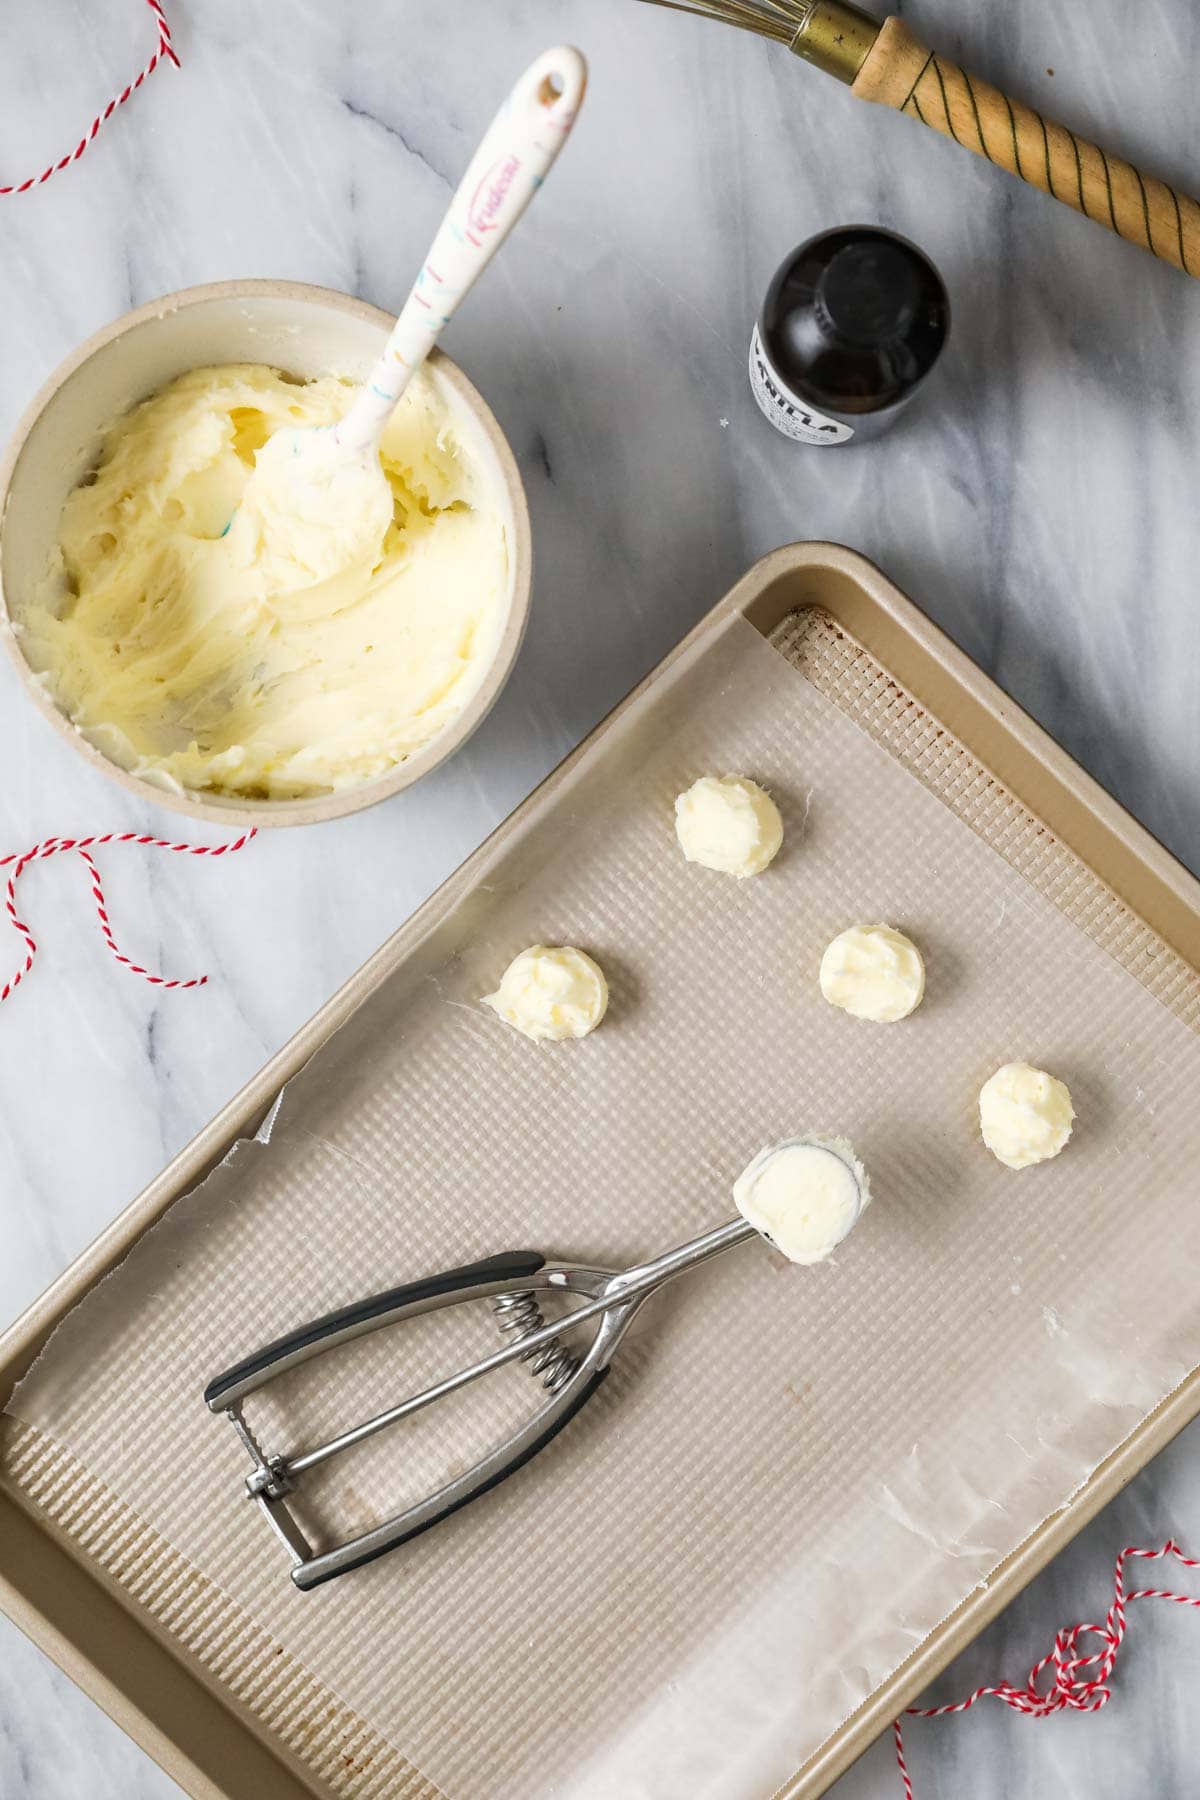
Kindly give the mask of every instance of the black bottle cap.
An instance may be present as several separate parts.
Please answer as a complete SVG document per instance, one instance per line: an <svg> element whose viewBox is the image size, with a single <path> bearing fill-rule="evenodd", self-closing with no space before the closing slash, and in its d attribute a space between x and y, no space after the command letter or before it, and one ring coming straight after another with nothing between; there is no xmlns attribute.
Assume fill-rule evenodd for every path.
<svg viewBox="0 0 1200 1800"><path fill-rule="evenodd" d="M837 252L820 275L816 293L817 310L827 328L851 343L870 346L883 344L903 335L911 324L919 303L920 285L912 253L899 242L882 237L848 244Z"/></svg>

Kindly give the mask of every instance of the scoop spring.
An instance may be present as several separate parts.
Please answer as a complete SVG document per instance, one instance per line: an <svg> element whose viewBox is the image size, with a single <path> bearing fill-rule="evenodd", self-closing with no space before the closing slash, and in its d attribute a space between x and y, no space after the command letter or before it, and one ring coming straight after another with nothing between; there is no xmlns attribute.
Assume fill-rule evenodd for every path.
<svg viewBox="0 0 1200 1800"><path fill-rule="evenodd" d="M528 1289L496 1296L491 1302L501 1332L510 1336L511 1342L518 1342L543 1328L545 1324L544 1316L533 1292ZM556 1336L522 1353L521 1361L531 1361L531 1374L540 1377L547 1392L557 1394L579 1369L581 1358L565 1349Z"/></svg>

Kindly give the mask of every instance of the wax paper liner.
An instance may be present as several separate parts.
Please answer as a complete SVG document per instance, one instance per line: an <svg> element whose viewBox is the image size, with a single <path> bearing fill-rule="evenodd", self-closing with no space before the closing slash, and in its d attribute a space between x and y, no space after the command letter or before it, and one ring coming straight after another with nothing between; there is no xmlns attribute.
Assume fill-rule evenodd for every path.
<svg viewBox="0 0 1200 1800"><path fill-rule="evenodd" d="M268 1135L239 1146L62 1325L10 1406L7 1474L132 1591L187 1650L339 1795L414 1799L763 1800L1200 1360L1197 978L820 612L801 613L767 643L740 617L705 635L624 717L604 745L497 842L484 875L287 1088ZM498 1250L526 1247L620 1266L728 1217L733 1179L762 1144L807 1129L849 1135L870 1170L876 1202L831 1264L799 1270L756 1242L679 1281L648 1304L598 1398L522 1475L404 1550L307 1596L293 1591L279 1548L241 1493L245 1453L200 1401L204 1380L275 1333L369 1291ZM463 1467L537 1403L529 1372L512 1368L320 1472L305 1489L304 1521L321 1544L364 1527ZM285 1379L248 1409L269 1447L293 1447L369 1413L500 1340L486 1307L473 1306L376 1335ZM512 955L535 940L580 944L608 971L612 1010L592 1038L558 1047L525 1042L478 1005ZM751 774L775 794L787 824L784 852L764 876L743 883L685 864L672 835L673 796L702 772ZM824 944L851 922L904 928L926 951L928 997L909 1021L874 1027L828 1007L815 979ZM1074 1139L1057 1162L1016 1174L993 1161L978 1139L976 1093L997 1064L1028 1058L1069 1082L1079 1117Z"/></svg>

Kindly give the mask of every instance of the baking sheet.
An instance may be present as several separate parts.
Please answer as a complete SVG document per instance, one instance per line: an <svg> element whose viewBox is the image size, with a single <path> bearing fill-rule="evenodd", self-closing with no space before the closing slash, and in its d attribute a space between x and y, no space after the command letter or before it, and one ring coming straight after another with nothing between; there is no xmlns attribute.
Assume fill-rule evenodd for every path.
<svg viewBox="0 0 1200 1800"><path fill-rule="evenodd" d="M961 816L1012 807L953 744L928 751L952 777L946 805L737 618L627 712L599 762L580 765L410 959L288 1089L267 1145L243 1146L70 1319L12 1405L224 1594L228 1606L315 1677L452 1800L512 1794L761 1796L780 1783L975 1584L1071 1491L1200 1357L1200 1314L1183 1279L1197 1235L1181 1170L1194 1166L1196 1036L1088 934L1111 898L1059 848L1024 830L1020 873ZM198 1403L205 1376L296 1319L407 1276L517 1243L615 1262L648 1254L725 1216L730 1182L760 1143L807 1126L850 1133L872 1171L878 1200L833 1268L802 1272L751 1246L654 1300L598 1401L530 1471L412 1548L312 1596L294 1595L269 1534L236 1495L244 1468L231 1433ZM515 1370L457 1410L334 1468L316 1501L346 1531L405 1501L534 1400L529 1378ZM451 1323L382 1336L252 1415L287 1441L387 1403L436 1362L492 1347L492 1326L472 1310ZM610 971L614 1012L593 1040L556 1049L515 1040L474 1005L511 954L536 937L581 942ZM754 774L777 793L789 828L785 853L767 877L741 886L683 865L672 845L670 801L695 774L725 767ZM821 948L845 923L877 916L913 932L930 960L927 1005L904 1025L875 1029L826 1008L814 984ZM1081 1119L1060 1163L1018 1175L994 1165L974 1139L974 1094L996 1063L1023 1054L1067 1078ZM1149 971L1160 992L1178 994L1164 952ZM366 1794L372 1778L359 1769L343 1791Z"/></svg>

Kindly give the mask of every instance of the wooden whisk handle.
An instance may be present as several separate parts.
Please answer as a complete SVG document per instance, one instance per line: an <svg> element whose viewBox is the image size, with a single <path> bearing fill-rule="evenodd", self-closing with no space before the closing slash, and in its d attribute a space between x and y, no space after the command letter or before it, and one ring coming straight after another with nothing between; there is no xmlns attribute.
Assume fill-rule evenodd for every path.
<svg viewBox="0 0 1200 1800"><path fill-rule="evenodd" d="M892 107L920 121L1138 245L1191 274L1200 276L1200 204L1055 123L924 47L901 20L891 16L884 23L853 82L852 91L861 98Z"/></svg>

